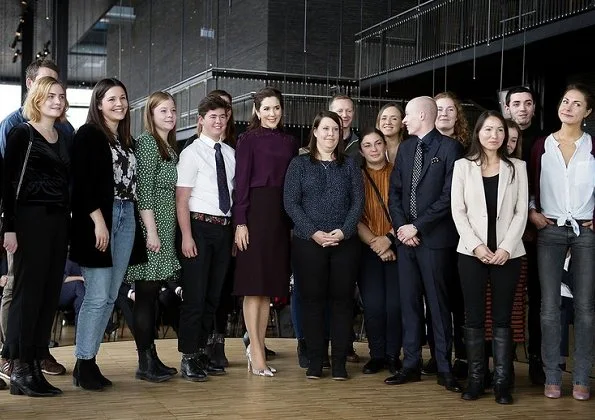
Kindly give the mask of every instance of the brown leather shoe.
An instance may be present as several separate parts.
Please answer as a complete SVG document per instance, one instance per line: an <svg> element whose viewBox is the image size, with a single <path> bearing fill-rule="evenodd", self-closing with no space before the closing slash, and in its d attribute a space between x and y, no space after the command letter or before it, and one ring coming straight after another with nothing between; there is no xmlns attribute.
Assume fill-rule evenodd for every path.
<svg viewBox="0 0 595 420"><path fill-rule="evenodd" d="M55 358L50 354L49 357L41 361L42 372L49 375L64 375L66 372L66 368L61 364L57 362Z"/></svg>
<svg viewBox="0 0 595 420"><path fill-rule="evenodd" d="M0 377L4 378L4 379L9 381L12 373L13 367L13 361L9 359L0 358Z"/></svg>

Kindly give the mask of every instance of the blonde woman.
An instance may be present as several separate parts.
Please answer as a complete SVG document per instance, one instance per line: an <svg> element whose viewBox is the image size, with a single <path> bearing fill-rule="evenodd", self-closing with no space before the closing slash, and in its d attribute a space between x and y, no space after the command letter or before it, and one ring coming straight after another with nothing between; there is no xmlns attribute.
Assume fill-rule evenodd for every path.
<svg viewBox="0 0 595 420"><path fill-rule="evenodd" d="M49 384L42 374L40 361L48 355L48 345L53 320L58 304L67 252L70 212L69 192L70 176L70 158L66 141L61 133L54 128L55 122L64 120L68 105L64 86L52 77L46 76L37 80L29 91L23 108L24 116L30 121L14 128L10 133L7 140L3 178L3 192L6 232L4 238L4 248L14 255L14 275L13 298L9 311L5 346L8 358L15 362L11 377L10 393L32 396L51 396L61 394L61 390Z"/></svg>

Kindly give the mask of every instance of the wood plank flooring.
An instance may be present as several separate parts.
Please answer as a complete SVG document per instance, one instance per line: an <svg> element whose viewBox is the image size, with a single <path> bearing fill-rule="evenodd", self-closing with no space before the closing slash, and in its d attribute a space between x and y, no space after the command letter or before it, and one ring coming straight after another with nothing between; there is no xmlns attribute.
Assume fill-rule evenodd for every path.
<svg viewBox="0 0 595 420"><path fill-rule="evenodd" d="M102 344L98 360L104 374L114 382L114 388L101 392L85 391L72 386L73 346L53 348L51 353L69 369L65 376L48 378L65 392L62 396L53 398L33 398L9 395L7 391L0 392L0 419L301 419L471 419L591 419L595 417L595 399L587 402L574 401L569 394L571 375L564 374L565 396L559 400L549 400L543 397L541 388L530 386L527 374L527 364L516 363L517 387L514 394L515 404L511 406L498 406L490 393L477 402L463 402L458 394L449 393L437 385L434 377L424 377L421 382L399 386L384 385L385 372L374 375L362 375L361 370L363 363L347 365L351 380L344 382L335 382L328 377L315 381L305 379L304 372L297 364L294 339L267 339L267 346L277 351L278 355L271 363L280 372L273 378L256 377L247 373L243 345L240 338L227 339L226 350L231 365L226 376L210 378L206 383L192 383L177 377L160 385L134 379L137 360L134 341L116 341ZM179 356L176 339L157 340L158 351L165 363L179 368ZM357 353L367 355L367 344L356 343Z"/></svg>

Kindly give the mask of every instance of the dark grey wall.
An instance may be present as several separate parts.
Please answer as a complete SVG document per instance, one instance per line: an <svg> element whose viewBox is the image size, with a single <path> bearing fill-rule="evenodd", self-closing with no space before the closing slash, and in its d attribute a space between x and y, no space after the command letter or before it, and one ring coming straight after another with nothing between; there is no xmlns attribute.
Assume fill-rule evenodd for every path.
<svg viewBox="0 0 595 420"><path fill-rule="evenodd" d="M164 89L213 67L319 75L353 77L355 73L355 33L385 19L415 1L375 0L307 0L307 20L306 53L304 53L304 0L244 0L240 1L218 0L124 0L125 5L133 6L136 18L133 24L110 25L108 36L107 75L121 78L128 88L131 101L146 96L155 90ZM201 28L214 30L214 38L201 36Z"/></svg>
<svg viewBox="0 0 595 420"><path fill-rule="evenodd" d="M409 3L417 4L416 1L364 0L337 0L315 1L311 0L307 2L307 19L304 23L304 1L284 0L276 0L269 3L268 70L295 73L303 73L317 75L327 75L331 77L353 77L355 73L355 34L360 31L401 11ZM304 26L307 30L304 45Z"/></svg>

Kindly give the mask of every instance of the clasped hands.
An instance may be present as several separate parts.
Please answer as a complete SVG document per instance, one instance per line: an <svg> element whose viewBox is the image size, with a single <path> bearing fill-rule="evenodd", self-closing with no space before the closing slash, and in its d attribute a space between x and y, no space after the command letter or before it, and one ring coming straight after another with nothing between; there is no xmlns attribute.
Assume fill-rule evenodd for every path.
<svg viewBox="0 0 595 420"><path fill-rule="evenodd" d="M376 236L370 240L369 245L370 249L377 254L379 258L383 261L395 261L396 257L395 253L389 248L392 244L390 239L384 235Z"/></svg>
<svg viewBox="0 0 595 420"><path fill-rule="evenodd" d="M402 226L398 228L396 238L402 243L407 246L414 247L418 246L420 244L420 240L417 236L418 231L416 227L412 224L408 224Z"/></svg>
<svg viewBox="0 0 595 420"><path fill-rule="evenodd" d="M312 235L312 239L318 244L323 247L334 246L338 245L340 241L344 239L344 234L340 229L336 229L330 232L317 231Z"/></svg>
<svg viewBox="0 0 595 420"><path fill-rule="evenodd" d="M476 257L484 264L503 265L507 262L510 257L510 255L505 249L499 248L493 253L487 246L482 244L475 248L473 252Z"/></svg>

